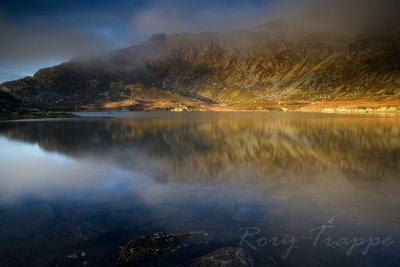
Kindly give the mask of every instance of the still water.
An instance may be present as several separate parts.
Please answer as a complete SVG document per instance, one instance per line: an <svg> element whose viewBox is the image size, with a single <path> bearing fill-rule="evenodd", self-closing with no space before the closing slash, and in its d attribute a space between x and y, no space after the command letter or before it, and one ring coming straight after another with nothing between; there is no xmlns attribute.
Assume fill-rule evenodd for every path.
<svg viewBox="0 0 400 267"><path fill-rule="evenodd" d="M173 252L177 255L171 265L187 265L190 260L222 247L242 247L253 259L256 266L400 266L400 117L380 115L336 115L281 113L155 113L86 113L82 115L117 118L90 118L0 122L0 266L112 266L117 260L121 247L134 238L148 233L161 232L183 233L202 230L210 235L209 241L191 254Z"/></svg>

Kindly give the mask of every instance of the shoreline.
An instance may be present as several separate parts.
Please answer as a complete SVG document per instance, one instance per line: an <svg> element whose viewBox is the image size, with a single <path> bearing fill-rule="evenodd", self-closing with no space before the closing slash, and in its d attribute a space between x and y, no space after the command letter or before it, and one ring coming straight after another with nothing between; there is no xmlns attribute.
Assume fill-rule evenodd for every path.
<svg viewBox="0 0 400 267"><path fill-rule="evenodd" d="M156 113L160 112L177 113L206 112L213 112L217 113L228 112L249 113L253 112L264 113L303 113L326 114L349 115L400 115L400 109L393 108L385 109L380 109L376 110L372 109L356 109L334 108L327 108L321 111L315 110L307 110L303 109L297 110L250 110L228 109L222 109L218 110L214 109L206 110L187 110L183 111L169 110L134 110L130 111L122 110L91 110L64 112L46 112L42 114L34 113L30 114L28 113L5 116L0 116L0 122L14 121L31 120L54 119L67 119L102 118L107 119L116 118L113 113L137 113L141 112L146 113ZM110 113L109 116L82 116L75 113Z"/></svg>

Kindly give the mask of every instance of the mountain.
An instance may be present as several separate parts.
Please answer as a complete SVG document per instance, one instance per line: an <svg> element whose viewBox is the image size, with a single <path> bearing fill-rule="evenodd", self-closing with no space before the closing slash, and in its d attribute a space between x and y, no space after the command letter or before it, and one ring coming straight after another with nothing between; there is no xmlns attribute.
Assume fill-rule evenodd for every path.
<svg viewBox="0 0 400 267"><path fill-rule="evenodd" d="M156 34L143 43L97 56L78 57L60 65L39 70L34 76L3 83L0 89L16 98L44 108L57 110L98 109L147 110L168 109L182 110L189 109L276 110L296 110L317 111L341 108L388 111L400 110L400 30L376 30L372 29L355 34L344 31L303 27L287 20L277 20L250 29L224 33L199 33Z"/></svg>

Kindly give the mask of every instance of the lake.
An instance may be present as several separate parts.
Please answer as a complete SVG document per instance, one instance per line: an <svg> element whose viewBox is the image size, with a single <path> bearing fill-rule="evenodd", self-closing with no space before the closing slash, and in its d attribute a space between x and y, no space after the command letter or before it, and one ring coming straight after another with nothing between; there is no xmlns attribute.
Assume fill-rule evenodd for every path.
<svg viewBox="0 0 400 267"><path fill-rule="evenodd" d="M111 266L117 262L121 248L131 240L143 235L160 232L171 233L186 233L198 231L208 236L200 245L186 248L186 244L173 248L160 266L189 265L193 259L223 247L243 248L258 266L400 266L400 117L393 115L336 115L332 114L200 112L174 113L166 112L138 113L79 113L85 117L77 119L55 119L0 122L0 266Z"/></svg>

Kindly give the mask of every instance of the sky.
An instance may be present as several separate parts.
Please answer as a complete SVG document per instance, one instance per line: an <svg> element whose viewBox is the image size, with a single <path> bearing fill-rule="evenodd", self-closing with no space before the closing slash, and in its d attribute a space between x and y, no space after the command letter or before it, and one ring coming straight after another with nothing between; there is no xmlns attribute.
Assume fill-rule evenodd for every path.
<svg viewBox="0 0 400 267"><path fill-rule="evenodd" d="M392 12L396 18L400 1L395 0L260 0L0 0L0 82L11 80L34 74L38 69L58 64L78 55L90 52L108 51L129 46L145 40L156 33L219 31L227 31L245 28L257 25L277 17L286 16L324 7L331 10L335 16L340 14L348 18L366 18L370 19L388 17L388 12ZM338 16L335 20L343 20Z"/></svg>

